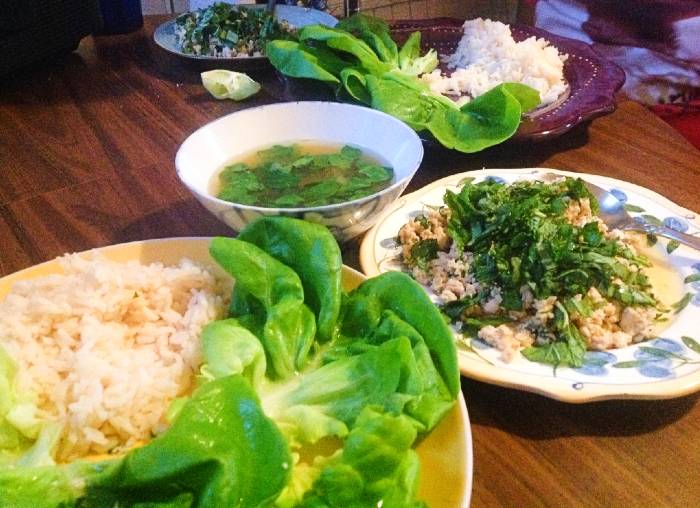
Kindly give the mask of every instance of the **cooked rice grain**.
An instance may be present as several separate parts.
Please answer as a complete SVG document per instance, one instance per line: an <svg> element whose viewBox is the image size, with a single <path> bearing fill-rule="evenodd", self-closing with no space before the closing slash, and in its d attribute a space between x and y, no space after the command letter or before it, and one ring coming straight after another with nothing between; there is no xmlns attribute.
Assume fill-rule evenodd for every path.
<svg viewBox="0 0 700 508"><path fill-rule="evenodd" d="M17 386L20 393L28 392L35 395L40 417L58 421L65 424L58 454L59 461L67 461L90 454L100 454L129 447L148 439L164 424L164 414L173 399L190 391L200 362L199 333L205 324L222 316L225 307L226 283L217 279L206 269L186 259L171 268L161 264L115 263L96 256L88 259L75 255L66 255L59 260L65 274L48 276L16 283L0 305L0 344L18 364Z"/></svg>
<svg viewBox="0 0 700 508"><path fill-rule="evenodd" d="M444 61L452 71L449 76L443 75L439 69L421 76L434 92L456 96L462 96L462 101L477 97L503 82L516 82L530 86L539 92L542 106L552 103L567 90L562 68L568 56L557 53L557 49L542 38L531 37L518 43L512 37L510 27L500 22L478 18L464 22L463 35L454 53L445 57Z"/></svg>

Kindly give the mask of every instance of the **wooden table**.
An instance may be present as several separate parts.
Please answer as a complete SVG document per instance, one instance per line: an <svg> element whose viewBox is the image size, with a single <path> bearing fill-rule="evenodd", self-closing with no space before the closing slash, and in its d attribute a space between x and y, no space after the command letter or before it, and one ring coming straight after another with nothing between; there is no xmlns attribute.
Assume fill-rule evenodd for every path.
<svg viewBox="0 0 700 508"><path fill-rule="evenodd" d="M282 100L285 90L272 72L254 74L266 87L256 98L241 104L214 101L200 85L198 70L161 51L149 40L153 29L163 18L148 17L143 31L128 35L83 40L77 53L0 84L0 276L68 252L134 240L161 237L230 234L229 230L201 207L174 175L174 156L179 145L189 134L208 121L241 108ZM475 455L472 506L696 506L700 504L700 406L696 395L668 401L639 402L632 401L569 405L537 396L463 379L463 387L472 423ZM613 176L652 188L685 207L700 211L700 153L661 121L633 102L623 102L615 113L573 131L554 141L539 144L503 146L469 156L430 147L409 191L450 173L480 168L541 166ZM345 262L357 267L356 243L344 247Z"/></svg>

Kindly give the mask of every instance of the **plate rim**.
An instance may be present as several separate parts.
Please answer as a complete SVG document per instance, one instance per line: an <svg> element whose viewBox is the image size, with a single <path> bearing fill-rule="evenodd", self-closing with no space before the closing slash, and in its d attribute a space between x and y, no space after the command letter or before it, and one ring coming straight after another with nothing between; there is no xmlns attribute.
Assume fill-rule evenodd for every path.
<svg viewBox="0 0 700 508"><path fill-rule="evenodd" d="M515 371L509 371L506 379L497 375L500 368L467 356L458 347L458 359L461 375L465 377L495 385L538 394L562 402L578 404L606 400L636 399L641 400L656 400L676 398L700 391L700 370L678 378L638 384L604 384L592 382L585 383L586 390L563 389L563 379L543 378L534 374ZM402 196L387 209L363 238L359 250L359 260L362 271L367 277L377 276L380 272L374 255L378 231L384 222L407 203L437 188L455 183L464 178L512 175L524 175L545 172L566 176L602 181L612 186L619 183L671 210L680 215L694 215L694 219L687 219L700 228L700 214L679 205L662 195L638 184L602 175L575 172L543 167L532 167L528 168L500 168L485 169L456 173L437 180L417 190ZM535 377L539 380L536 385L527 381Z"/></svg>
<svg viewBox="0 0 700 508"><path fill-rule="evenodd" d="M0 277L0 305L14 283L24 280L44 276L43 271L56 265L59 258L66 255L88 256L94 253L105 253L105 258L110 259L109 252L113 250L117 253L124 250L137 249L142 245L157 246L161 244L190 242L198 248L202 248L212 240L214 236L182 236L178 237L168 237L137 240L99 246L79 251L69 252L30 266ZM464 440L464 447L462 451L465 462L465 467L462 484L463 492L461 508L469 508L471 499L473 486L473 467L474 463L473 444L473 438L470 419L464 395L460 388L455 406L457 406L463 428L461 433ZM368 276L358 270L343 263L343 271L360 280L366 280ZM128 259L137 261L137 257ZM53 269L51 273L57 273ZM184 253L182 257L187 257Z"/></svg>

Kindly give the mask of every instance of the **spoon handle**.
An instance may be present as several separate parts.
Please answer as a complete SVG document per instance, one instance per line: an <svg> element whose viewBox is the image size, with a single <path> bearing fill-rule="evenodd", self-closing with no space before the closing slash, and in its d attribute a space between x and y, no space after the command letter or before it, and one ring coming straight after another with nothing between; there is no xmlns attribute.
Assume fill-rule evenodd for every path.
<svg viewBox="0 0 700 508"><path fill-rule="evenodd" d="M652 234L670 239L675 240L682 244L698 250L700 250L700 237L695 236L680 232L664 226L646 223L639 223L635 222L627 225L622 229L642 231L648 234Z"/></svg>

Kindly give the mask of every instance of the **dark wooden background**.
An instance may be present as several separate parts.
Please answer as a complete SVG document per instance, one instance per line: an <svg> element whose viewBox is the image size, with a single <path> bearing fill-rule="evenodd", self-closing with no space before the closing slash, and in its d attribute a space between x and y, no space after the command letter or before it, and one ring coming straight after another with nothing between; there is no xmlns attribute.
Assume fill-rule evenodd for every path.
<svg viewBox="0 0 700 508"><path fill-rule="evenodd" d="M271 71L251 72L265 87L259 95L246 103L217 102L199 85L199 68L166 54L151 42L152 29L165 18L147 17L144 30L130 35L84 39L77 53L5 79L0 85L0 276L66 253L126 241L161 237L230 234L229 230L203 209L176 178L173 158L181 142L204 123L243 107L290 99L284 85ZM472 422L475 460L472 506L700 506L700 408L697 395L664 401L616 401L579 405L562 404L539 396L463 379L462 386ZM692 210L700 210L700 154L664 123L634 102L622 102L615 113L580 127L553 142L501 146L470 156L428 146L423 164L408 190L414 190L447 174L481 168L542 166L612 176L648 187ZM343 247L345 262L357 268L357 240Z"/></svg>

